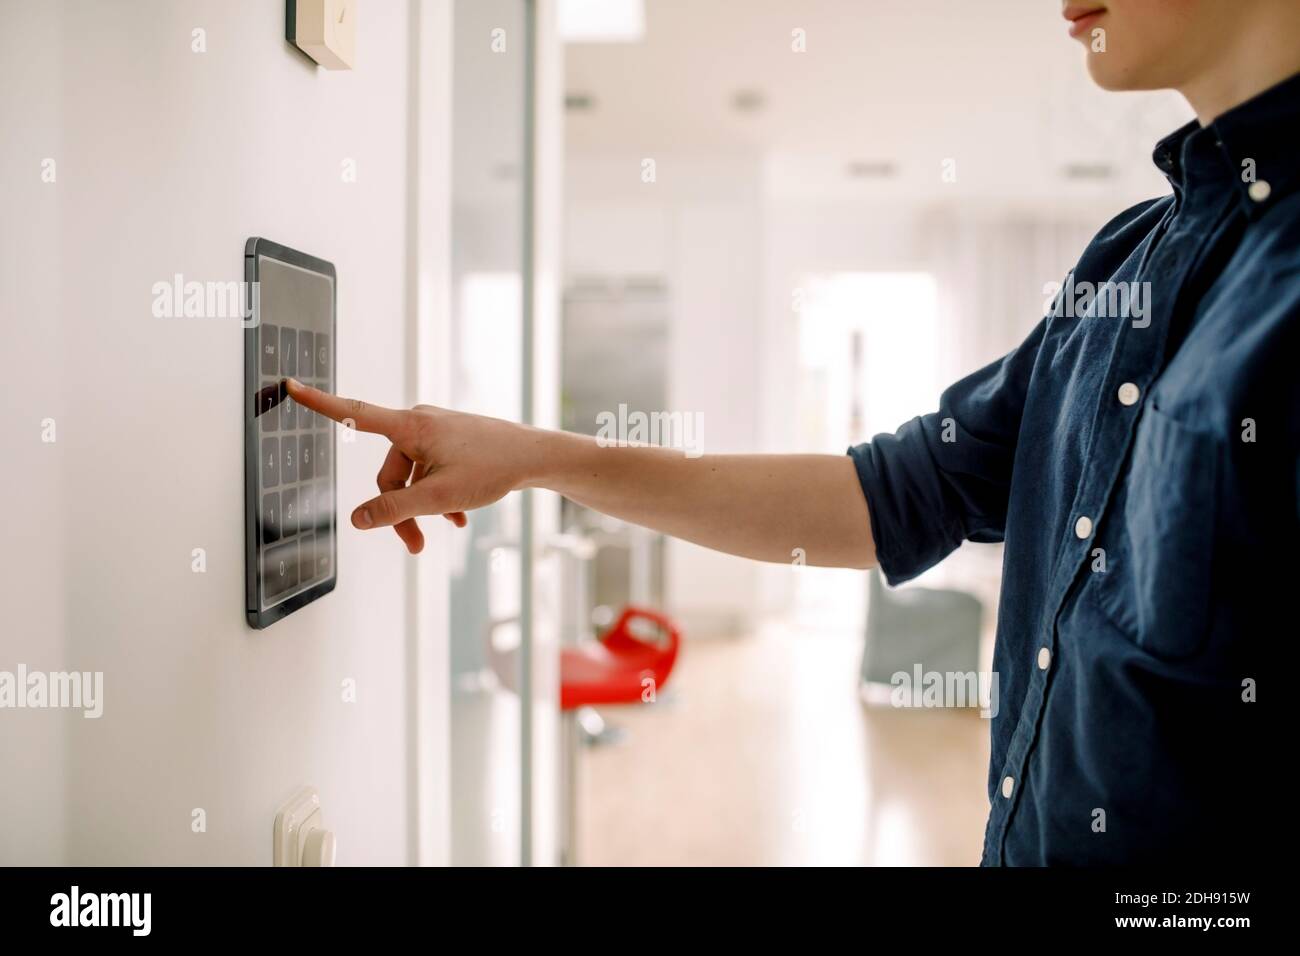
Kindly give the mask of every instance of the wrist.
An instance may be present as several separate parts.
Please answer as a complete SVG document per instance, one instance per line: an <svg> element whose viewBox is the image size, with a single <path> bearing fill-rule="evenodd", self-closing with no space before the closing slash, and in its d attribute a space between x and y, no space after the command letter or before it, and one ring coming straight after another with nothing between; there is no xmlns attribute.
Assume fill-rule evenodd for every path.
<svg viewBox="0 0 1300 956"><path fill-rule="evenodd" d="M583 436L524 425L520 425L520 473L516 483L517 488L541 488L554 491L560 491L588 440Z"/></svg>

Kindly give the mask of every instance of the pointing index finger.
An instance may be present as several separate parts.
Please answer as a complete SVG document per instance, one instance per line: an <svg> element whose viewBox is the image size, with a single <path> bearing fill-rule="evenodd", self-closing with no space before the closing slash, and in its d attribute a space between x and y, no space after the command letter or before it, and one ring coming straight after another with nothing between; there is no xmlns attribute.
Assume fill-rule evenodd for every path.
<svg viewBox="0 0 1300 956"><path fill-rule="evenodd" d="M340 423L350 424L358 430L370 433L382 434L391 437L403 425L406 412L368 403L355 399L344 398L306 385L290 377L286 381L289 394L302 405Z"/></svg>

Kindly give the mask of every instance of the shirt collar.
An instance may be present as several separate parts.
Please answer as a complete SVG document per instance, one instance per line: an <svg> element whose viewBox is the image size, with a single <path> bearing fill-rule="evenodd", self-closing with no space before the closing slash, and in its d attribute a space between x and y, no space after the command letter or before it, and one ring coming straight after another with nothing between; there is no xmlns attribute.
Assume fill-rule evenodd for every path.
<svg viewBox="0 0 1300 956"><path fill-rule="evenodd" d="M1257 217L1300 185L1300 74L1296 75L1224 113L1206 128L1194 120L1160 141L1153 152L1153 162L1167 177L1178 196L1226 187L1234 189L1247 216Z"/></svg>

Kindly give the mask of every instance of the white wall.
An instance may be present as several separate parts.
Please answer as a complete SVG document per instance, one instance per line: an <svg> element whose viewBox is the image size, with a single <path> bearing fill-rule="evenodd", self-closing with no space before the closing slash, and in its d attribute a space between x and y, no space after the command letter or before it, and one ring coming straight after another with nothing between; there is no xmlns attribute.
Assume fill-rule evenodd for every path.
<svg viewBox="0 0 1300 956"><path fill-rule="evenodd" d="M56 49L61 33L55 18L4 6L8 28L0 33L0 123L5 132L0 159L0 310L4 339L0 351L0 390L4 412L0 420L0 489L10 504L0 540L0 670L14 671L19 662L44 670L66 669L64 584L59 560L66 524L64 469L53 446L41 443L42 420L54 418L56 439L68 419L61 368L65 336L59 261L48 252L57 244L63 195L55 187L40 188L40 160L63 153L63 130L55 120L61 95L58 65L36 55L40 49ZM0 863L60 859L63 851L66 736L69 719L64 712L4 709L0 714L0 762L6 780L0 788ZM26 65L24 84L10 82L10 63Z"/></svg>
<svg viewBox="0 0 1300 956"><path fill-rule="evenodd" d="M447 37L445 3L423 3L424 33L405 1L361 5L356 71L325 73L285 45L282 2L4 3L6 29L0 35L0 123L5 132L0 268L3 279L6 523L0 669L104 671L104 716L96 721L54 711L0 711L0 863L267 864L274 810L299 784L318 786L328 826L338 834L340 864L394 864L445 860L446 628L442 522L431 522L429 556L415 566L389 536L340 529L338 590L261 633L247 629L243 609L242 328L230 320L155 319L150 286L177 273L202 281L241 280L244 240L258 234L331 260L338 268L338 382L340 391L393 405L439 398L433 367L410 359L410 344L433 348L445 337L446 305L430 288L447 256L445 164L438 127L447 117L428 112L446 92L447 50L428 49L418 87L413 72L413 36L434 44ZM382 444L364 435L337 452L340 509L371 495ZM56 418L57 442L40 444L40 420ZM57 182L39 179L44 157L57 160ZM194 548L206 549L207 573L190 570ZM342 183L341 163L354 158L359 181ZM207 833L191 832L193 809L206 811ZM206 53L191 52L194 29L206 30ZM356 681L357 702L343 703L343 680ZM416 593L416 578L444 589Z"/></svg>

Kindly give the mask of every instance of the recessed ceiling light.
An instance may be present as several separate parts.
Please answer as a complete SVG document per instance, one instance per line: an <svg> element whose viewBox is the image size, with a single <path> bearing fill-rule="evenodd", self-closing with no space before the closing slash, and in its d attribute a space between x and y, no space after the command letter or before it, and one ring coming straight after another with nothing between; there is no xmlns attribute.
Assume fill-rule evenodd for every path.
<svg viewBox="0 0 1300 956"><path fill-rule="evenodd" d="M557 10L559 35L563 41L587 43L638 42L645 38L645 19L644 0L559 0Z"/></svg>
<svg viewBox="0 0 1300 956"><path fill-rule="evenodd" d="M766 98L764 93L757 89L742 89L733 93L731 100L732 107L735 111L745 113L753 113L761 111L766 105Z"/></svg>
<svg viewBox="0 0 1300 956"><path fill-rule="evenodd" d="M1067 179L1076 180L1086 180L1097 181L1110 179L1114 177L1115 171L1111 165L1103 163L1071 163L1064 166L1064 174Z"/></svg>
<svg viewBox="0 0 1300 956"><path fill-rule="evenodd" d="M846 173L850 178L865 179L878 179L894 177L897 173L897 166L893 162L885 160L856 160L849 163L846 167Z"/></svg>

